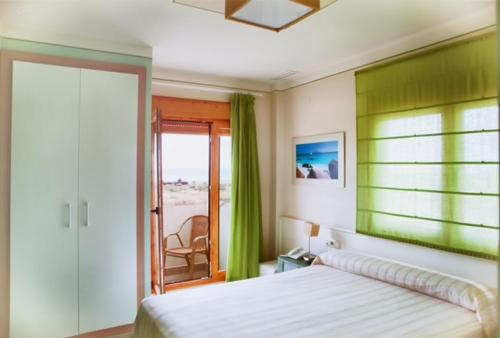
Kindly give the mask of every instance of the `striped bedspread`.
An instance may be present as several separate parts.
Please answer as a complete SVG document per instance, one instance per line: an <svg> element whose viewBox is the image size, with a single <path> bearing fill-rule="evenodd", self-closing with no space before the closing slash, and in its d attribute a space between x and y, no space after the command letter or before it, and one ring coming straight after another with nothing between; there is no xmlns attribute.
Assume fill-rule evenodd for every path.
<svg viewBox="0 0 500 338"><path fill-rule="evenodd" d="M484 337L481 325L473 311L458 305L412 290L361 275L347 272L324 265L314 265L310 267L243 281L205 286L148 298L142 302L135 322L135 338L181 338L224 337L236 338L257 337L299 337L310 338L333 337L443 337Z"/></svg>

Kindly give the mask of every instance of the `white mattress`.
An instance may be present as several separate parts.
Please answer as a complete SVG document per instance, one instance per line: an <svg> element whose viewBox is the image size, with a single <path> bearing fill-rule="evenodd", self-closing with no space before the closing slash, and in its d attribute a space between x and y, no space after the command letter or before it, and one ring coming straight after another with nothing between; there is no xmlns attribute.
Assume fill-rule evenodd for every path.
<svg viewBox="0 0 500 338"><path fill-rule="evenodd" d="M462 307L424 294L377 280L346 272L324 265L315 265L310 267L244 281L212 285L172 292L164 295L146 298L140 307L136 321L135 338L170 338L179 337L188 338L221 337L241 338L250 337L305 337L310 338L333 337L455 337L483 337L482 328L474 312Z"/></svg>

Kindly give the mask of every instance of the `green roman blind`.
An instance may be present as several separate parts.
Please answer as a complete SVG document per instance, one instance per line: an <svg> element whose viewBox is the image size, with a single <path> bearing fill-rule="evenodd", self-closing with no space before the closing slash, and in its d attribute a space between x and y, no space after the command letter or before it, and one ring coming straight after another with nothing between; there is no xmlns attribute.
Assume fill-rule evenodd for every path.
<svg viewBox="0 0 500 338"><path fill-rule="evenodd" d="M496 34L488 34L356 73L357 115L357 232L491 259L498 258L499 204L499 123L496 84Z"/></svg>

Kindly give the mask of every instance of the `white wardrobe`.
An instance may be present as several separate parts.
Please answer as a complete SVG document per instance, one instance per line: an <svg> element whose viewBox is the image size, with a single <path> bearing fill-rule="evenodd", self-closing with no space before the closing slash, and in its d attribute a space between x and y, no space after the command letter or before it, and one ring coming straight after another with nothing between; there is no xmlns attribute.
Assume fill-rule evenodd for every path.
<svg viewBox="0 0 500 338"><path fill-rule="evenodd" d="M137 235L137 172L139 79L137 74L77 68L19 61L13 61L12 72L11 180L10 273L10 336L14 338L50 338L67 337L132 323L136 314L138 294Z"/></svg>

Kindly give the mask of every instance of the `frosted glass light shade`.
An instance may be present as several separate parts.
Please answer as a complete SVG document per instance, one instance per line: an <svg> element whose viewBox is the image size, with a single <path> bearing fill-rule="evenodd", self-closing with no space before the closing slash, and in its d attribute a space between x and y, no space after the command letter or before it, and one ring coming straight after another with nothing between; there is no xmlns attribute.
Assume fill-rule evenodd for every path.
<svg viewBox="0 0 500 338"><path fill-rule="evenodd" d="M226 0L226 10L225 14L226 18L237 21L277 31L286 28L320 9L320 0Z"/></svg>

